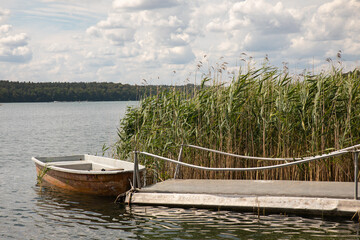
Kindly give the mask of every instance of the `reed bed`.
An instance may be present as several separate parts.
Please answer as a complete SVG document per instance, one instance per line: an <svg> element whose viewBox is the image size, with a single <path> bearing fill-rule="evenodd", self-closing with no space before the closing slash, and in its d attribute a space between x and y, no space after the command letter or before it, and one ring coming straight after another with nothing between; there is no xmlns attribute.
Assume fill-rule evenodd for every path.
<svg viewBox="0 0 360 240"><path fill-rule="evenodd" d="M115 155L120 158L126 158L135 149L171 158L176 160L181 143L196 145L242 155L276 157L302 157L325 153L334 150L360 143L360 80L359 71L355 70L346 74L334 67L331 71L313 75L291 76L285 71L265 64L259 68L249 68L245 71L240 70L227 84L218 77L224 65L203 78L200 87L189 86L185 91L174 88L143 99L139 107L129 109L118 131L119 140L115 145ZM245 172L208 172L181 167L180 178L237 179L307 180L326 181L353 181L353 162L351 153L343 156L280 169ZM264 166L277 163L271 162L237 159L192 149L184 148L184 162L211 167L245 167ZM154 181L166 179L173 176L175 165L148 158L141 157L141 162L147 166L149 177Z"/></svg>

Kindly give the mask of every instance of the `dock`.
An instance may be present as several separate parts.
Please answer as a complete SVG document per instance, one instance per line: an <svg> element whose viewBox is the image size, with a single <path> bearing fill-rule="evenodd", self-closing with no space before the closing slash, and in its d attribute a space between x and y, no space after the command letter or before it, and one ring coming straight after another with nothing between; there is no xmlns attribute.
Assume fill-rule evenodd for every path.
<svg viewBox="0 0 360 240"><path fill-rule="evenodd" d="M188 144L182 144L178 156L177 160L141 151L134 151L134 171L132 183L133 189L125 196L125 202L129 204L182 207L189 208L228 209L242 211L253 211L260 215L272 212L284 214L293 213L305 215L336 216L348 216L353 217L357 216L360 223L360 201L358 196L359 190L358 182L359 174L358 160L360 151L360 144L334 151L326 154L297 158L279 158L257 157L228 153L216 150ZM181 167L187 167L200 170L211 171L260 171L287 167L340 156L346 154L353 154L354 164L354 182L331 182L309 181L266 180L230 180L192 179L176 179ZM184 147L210 152L240 159L246 159L282 162L268 166L228 168L218 167L200 166L184 162L182 156ZM141 188L140 177L138 170L138 161L139 155L145 156L175 164L174 179L167 180L153 185Z"/></svg>
<svg viewBox="0 0 360 240"><path fill-rule="evenodd" d="M206 179L200 180L188 179L184 180L178 179L172 179L149 186L140 189L126 196L125 203L131 204L165 206L192 208L227 209L241 211L251 211L258 214L275 213L287 214L289 213L326 216L324 215L337 216L353 216L360 213L360 200L354 199L354 182L329 182L307 181L283 181L279 180L275 181L251 180L210 180Z"/></svg>

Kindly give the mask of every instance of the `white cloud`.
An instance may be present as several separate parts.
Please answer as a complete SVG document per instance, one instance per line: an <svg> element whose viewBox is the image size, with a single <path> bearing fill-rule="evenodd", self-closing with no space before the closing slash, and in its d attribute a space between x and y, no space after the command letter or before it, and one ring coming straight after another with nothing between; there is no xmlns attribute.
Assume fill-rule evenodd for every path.
<svg viewBox="0 0 360 240"><path fill-rule="evenodd" d="M149 66L153 65L153 61L158 61L158 64L186 64L192 61L195 57L191 47L191 37L187 32L188 22L189 18L188 13L182 13L185 5L175 1L147 1L140 0L136 1L114 1L113 6L114 10L110 12L106 20L100 21L95 25L88 28L87 32L90 36L107 41L118 49L117 53L120 58L130 58L135 62ZM144 71L148 71L145 67Z"/></svg>
<svg viewBox="0 0 360 240"><path fill-rule="evenodd" d="M360 57L360 14L360 2L355 0L284 1L280 0L225 0L220 2L215 0L132 0L91 0L75 2L69 0L33 1L18 0L6 2L0 7L0 78L19 80L27 79L35 81L117 81L140 84L143 77L153 84L168 84L176 80L182 83L197 67L196 59L204 60L202 56L207 55L207 70L221 61L229 62L228 69L234 70L239 64L242 51L254 57L254 61L261 63L267 53L272 64L282 67L282 62L287 62L299 69L306 67L310 64L323 65L327 57L336 58L337 51L342 50L343 60L357 62ZM12 10L3 10L3 6ZM19 61L23 64L13 64Z"/></svg>
<svg viewBox="0 0 360 240"><path fill-rule="evenodd" d="M300 31L300 21L297 19L295 17L289 9L284 8L282 3L278 2L274 5L264 1L265 0L247 0L247 1L235 3L230 10L228 24L230 29L246 28L261 32L263 34L275 34L292 33Z"/></svg>
<svg viewBox="0 0 360 240"><path fill-rule="evenodd" d="M0 36L8 33L12 28L12 27L13 26L9 25L5 24L7 25L0 25Z"/></svg>
<svg viewBox="0 0 360 240"><path fill-rule="evenodd" d="M5 62L16 62L20 63L27 62L30 60L31 60L32 54L29 48L27 47L22 46L14 48L9 48L1 46L0 47L0 61Z"/></svg>
<svg viewBox="0 0 360 240"><path fill-rule="evenodd" d="M111 43L115 45L124 45L125 43L126 42L133 41L135 32L135 30L130 28L117 28L119 29L115 29L105 30L104 33L103 33L106 39L110 40Z"/></svg>
<svg viewBox="0 0 360 240"><path fill-rule="evenodd" d="M26 33L22 33L12 34L12 26L8 24L3 24L5 25L0 25L0 62L15 62L22 63L30 61L32 57L32 53L28 45L29 39ZM11 12L8 10L0 10L0 21L2 16L6 16Z"/></svg>
<svg viewBox="0 0 360 240"><path fill-rule="evenodd" d="M27 34L23 33L19 33L21 34L11 35L5 36L0 39L0 45L6 46L11 48L15 48L23 46L28 44L28 40Z"/></svg>
<svg viewBox="0 0 360 240"><path fill-rule="evenodd" d="M243 48L248 51L265 52L272 52L278 50L288 49L288 48L290 44L288 37L284 34L272 35L269 34L263 35L257 32L253 32L255 33L248 33L245 38L244 41Z"/></svg>
<svg viewBox="0 0 360 240"><path fill-rule="evenodd" d="M8 9L4 9L0 8L0 22L4 21L8 16L10 12Z"/></svg>
<svg viewBox="0 0 360 240"><path fill-rule="evenodd" d="M340 49L342 52L342 61L347 62L345 65L354 67L356 62L360 59L360 40L358 37L360 34L360 26L356 23L360 22L360 17L358 13L360 10L360 4L358 1L335 0L324 3L313 9L310 13L304 14L302 29L301 33L291 36L291 46L282 52L284 58L293 59L298 58L297 62L303 62L309 65L316 64L320 66L329 66L325 59L330 58L336 61L336 54Z"/></svg>
<svg viewBox="0 0 360 240"><path fill-rule="evenodd" d="M71 47L65 44L56 43L52 43L47 49L48 52L55 53L66 52L70 50L71 48Z"/></svg>
<svg viewBox="0 0 360 240"><path fill-rule="evenodd" d="M166 49L164 51L161 55L161 59L162 58L167 62L171 64L185 64L191 61L195 58L195 56L192 51L192 49L188 46L177 46L172 48Z"/></svg>
<svg viewBox="0 0 360 240"><path fill-rule="evenodd" d="M205 44L212 54L218 57L223 56L227 56L234 62L238 62L240 52L246 52L256 56L260 55L263 58L267 54L279 51L286 51L291 45L292 36L301 33L302 21L303 13L296 9L287 7L281 1L247 0L242 2L232 1L224 1L218 8L222 12L211 11L212 15L210 16L205 28L206 30L204 39L201 39L202 46L207 39L211 39L210 43ZM211 9L216 9L218 3L210 3Z"/></svg>
<svg viewBox="0 0 360 240"><path fill-rule="evenodd" d="M327 40L337 40L344 39L348 37L357 38L360 31L360 15L358 14L360 10L360 2L353 0L348 1L346 0L336 0L324 4L318 8L318 9L312 17L310 21L306 23L306 33L309 40L316 40L320 41Z"/></svg>
<svg viewBox="0 0 360 240"><path fill-rule="evenodd" d="M113 8L117 10L147 10L165 8L173 7L179 4L176 0L134 0L130 1L126 0L115 0L113 3Z"/></svg>

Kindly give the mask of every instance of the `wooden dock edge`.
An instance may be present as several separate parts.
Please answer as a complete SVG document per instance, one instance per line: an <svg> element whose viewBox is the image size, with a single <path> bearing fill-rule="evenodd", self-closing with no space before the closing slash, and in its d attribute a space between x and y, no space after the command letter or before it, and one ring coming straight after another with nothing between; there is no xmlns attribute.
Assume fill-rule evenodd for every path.
<svg viewBox="0 0 360 240"><path fill-rule="evenodd" d="M190 207L199 208L237 210L238 211L251 211L262 214L271 213L291 213L308 215L331 216L354 216L360 212L360 201L349 199L321 198L301 197L271 196L246 196L222 195L178 193L150 193L136 192L126 197L125 202L129 204L160 206L183 207L188 208Z"/></svg>

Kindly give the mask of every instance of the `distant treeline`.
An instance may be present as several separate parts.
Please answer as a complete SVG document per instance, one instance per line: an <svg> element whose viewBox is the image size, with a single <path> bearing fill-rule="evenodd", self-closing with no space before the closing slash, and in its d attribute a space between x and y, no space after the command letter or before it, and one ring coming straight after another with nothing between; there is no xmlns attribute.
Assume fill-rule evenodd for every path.
<svg viewBox="0 0 360 240"><path fill-rule="evenodd" d="M92 82L88 83L83 82L63 83L58 82L50 83L17 82L0 80L0 102L41 102L64 101L123 101L138 100L147 96L156 94L160 91L163 91L174 87L166 86L144 85L139 86L126 84L105 82L105 83ZM187 86L178 86L179 89L187 89Z"/></svg>

